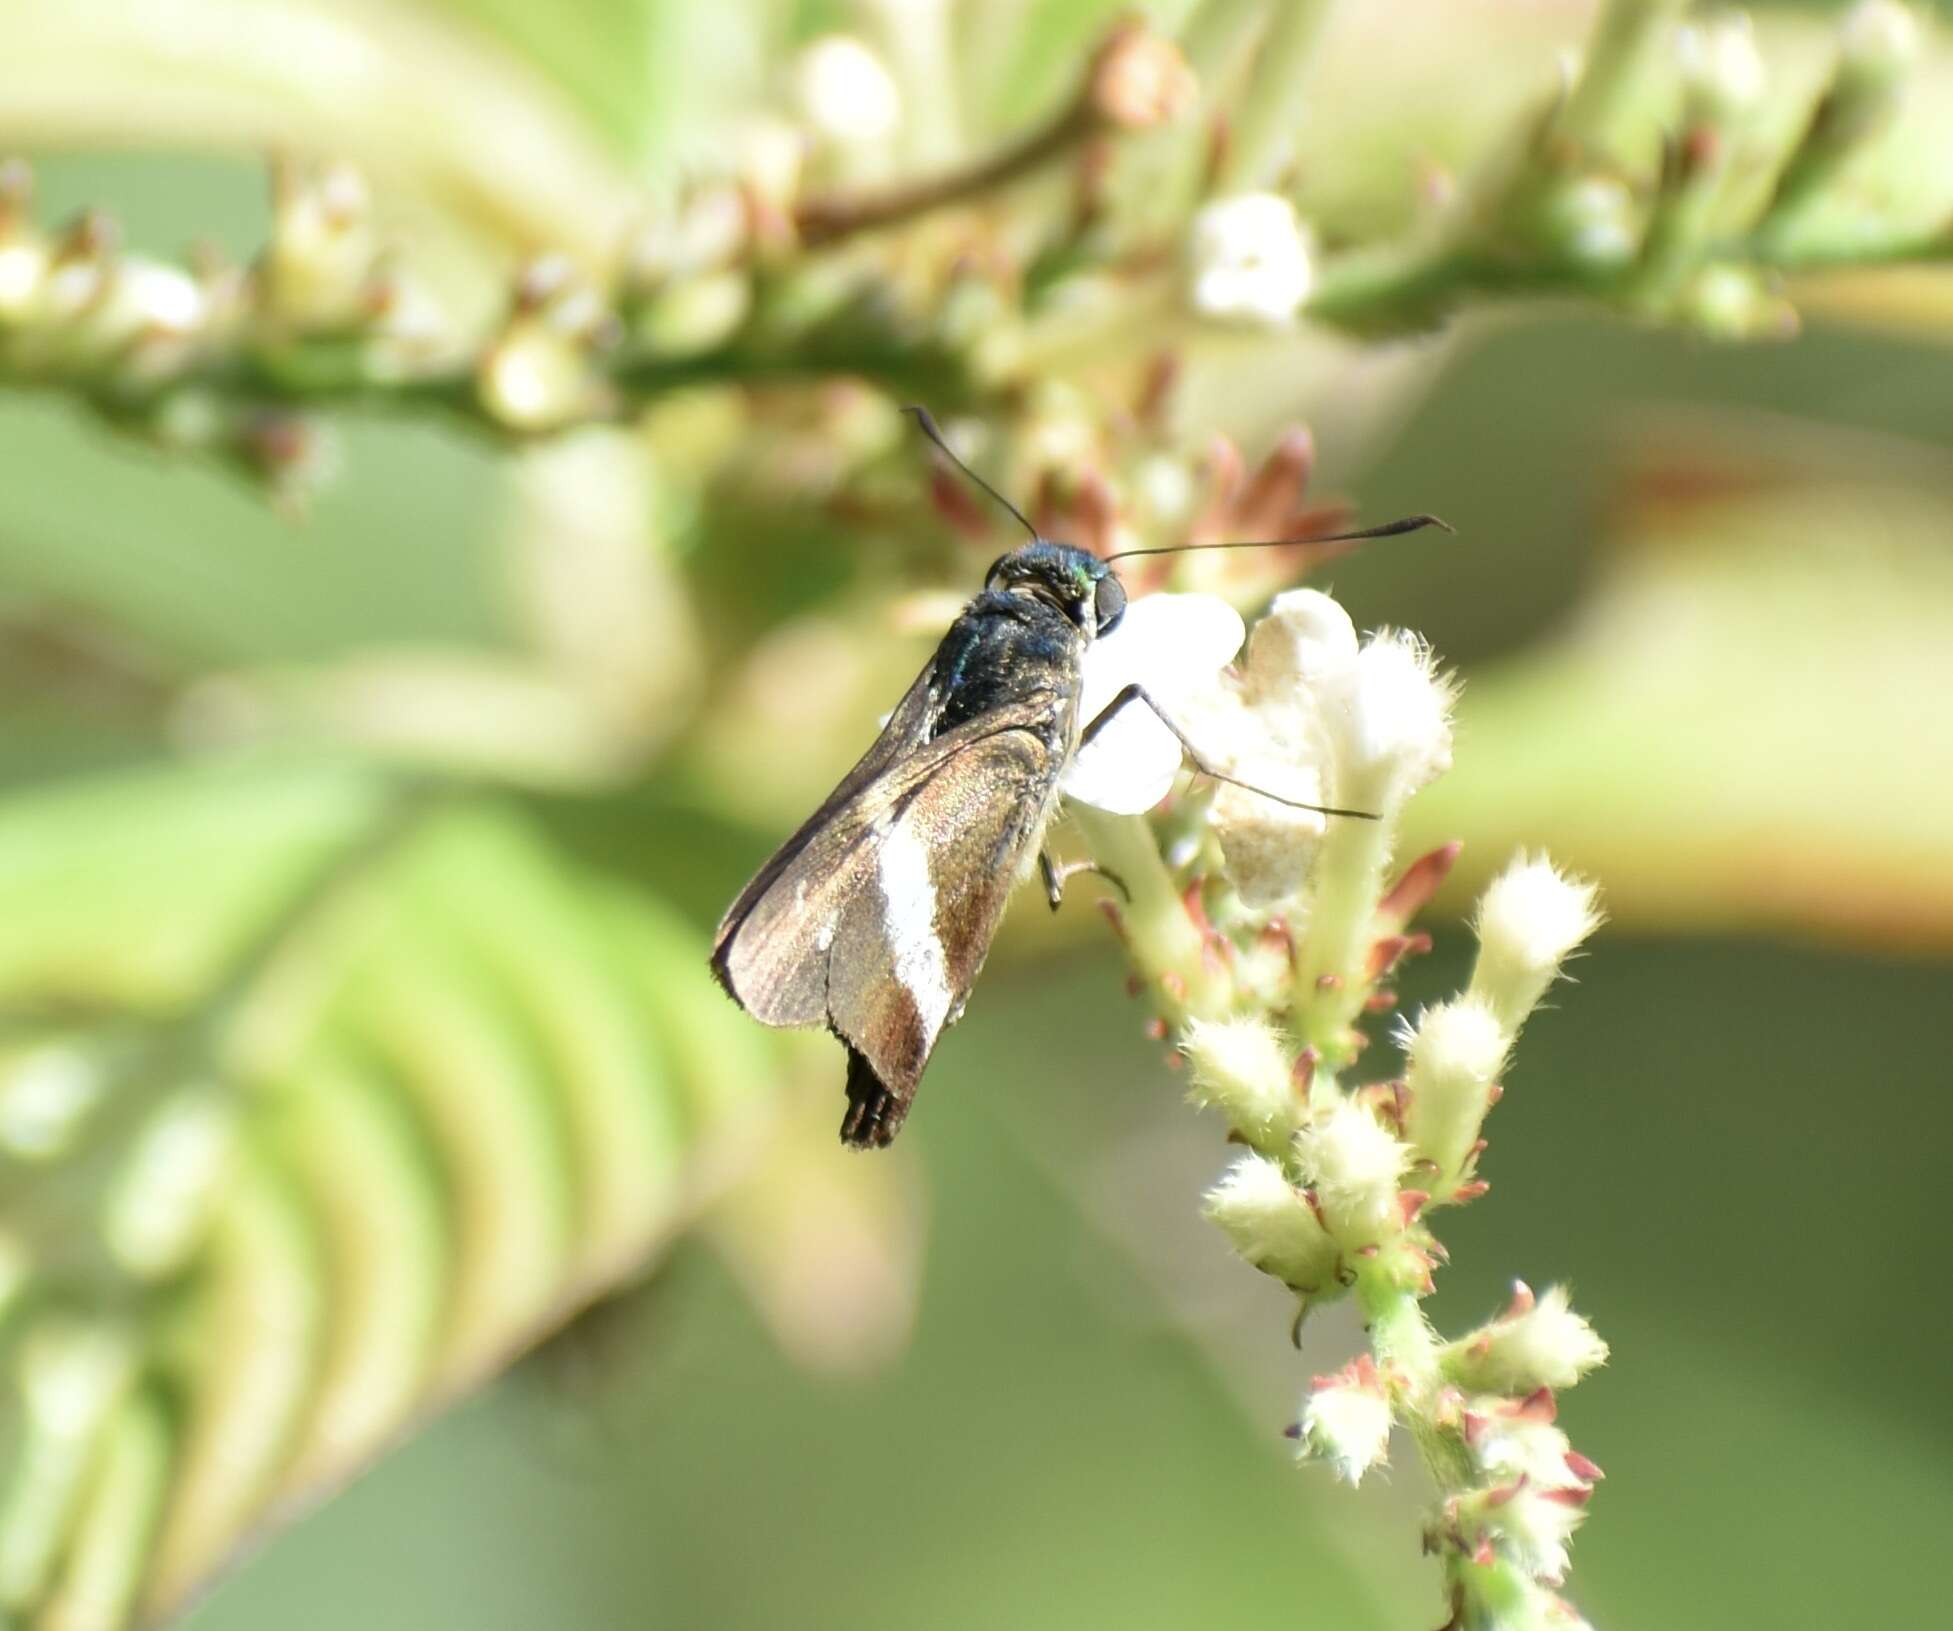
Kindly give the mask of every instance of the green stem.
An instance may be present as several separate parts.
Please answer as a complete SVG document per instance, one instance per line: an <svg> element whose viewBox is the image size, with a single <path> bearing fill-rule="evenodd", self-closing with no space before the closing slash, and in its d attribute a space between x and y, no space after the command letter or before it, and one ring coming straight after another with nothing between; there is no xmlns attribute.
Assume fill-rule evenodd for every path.
<svg viewBox="0 0 1953 1631"><path fill-rule="evenodd" d="M1317 1050L1323 1060L1312 1095L1319 1110L1327 1106L1320 1096L1336 1094L1335 1073L1353 1061L1358 1046L1353 1024L1361 1011L1368 985L1364 966L1374 934L1375 912L1394 835L1395 813L1387 810L1381 820L1331 819L1312 869L1317 882L1295 989L1295 1008L1303 1041Z"/></svg>
<svg viewBox="0 0 1953 1631"><path fill-rule="evenodd" d="M1224 967L1214 962L1202 934L1186 910L1179 887L1162 859L1154 833L1142 816L1115 816L1078 803L1071 812L1097 862L1124 882L1130 897L1119 912L1131 959L1153 986L1162 1016L1177 1031L1192 1017L1214 1018L1230 1010L1233 988Z"/></svg>
<svg viewBox="0 0 1953 1631"><path fill-rule="evenodd" d="M1602 14L1588 48L1584 70L1554 125L1555 134L1579 149L1618 162L1628 155L1624 152L1645 116L1645 98L1649 81L1658 76L1668 30L1687 8L1687 0L1611 0Z"/></svg>
<svg viewBox="0 0 1953 1631"><path fill-rule="evenodd" d="M1404 1384L1398 1411L1442 1495L1469 1488L1477 1478L1469 1450L1456 1433L1438 1426L1436 1408L1445 1384L1439 1361L1439 1342L1415 1294L1385 1282L1380 1275L1360 1275L1355 1294L1370 1334L1373 1351L1380 1366L1394 1373Z"/></svg>
<svg viewBox="0 0 1953 1631"><path fill-rule="evenodd" d="M1333 0L1287 0L1278 6L1255 53L1249 85L1232 122L1232 134L1215 190L1226 192L1252 191L1273 185L1288 162L1289 144L1301 110L1300 88L1325 23L1333 9Z"/></svg>

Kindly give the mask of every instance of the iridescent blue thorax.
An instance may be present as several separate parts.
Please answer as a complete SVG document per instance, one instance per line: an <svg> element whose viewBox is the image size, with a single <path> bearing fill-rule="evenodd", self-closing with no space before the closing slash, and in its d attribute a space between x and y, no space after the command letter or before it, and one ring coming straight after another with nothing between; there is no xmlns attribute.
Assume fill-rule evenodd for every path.
<svg viewBox="0 0 1953 1631"><path fill-rule="evenodd" d="M1054 737L1069 738L1084 648L1116 625L1126 609L1124 588L1103 561L1085 550L1040 539L1000 557L988 570L984 590L968 604L947 633L932 666L932 681L942 709L932 735L938 735L998 708L1039 697L1051 699Z"/></svg>

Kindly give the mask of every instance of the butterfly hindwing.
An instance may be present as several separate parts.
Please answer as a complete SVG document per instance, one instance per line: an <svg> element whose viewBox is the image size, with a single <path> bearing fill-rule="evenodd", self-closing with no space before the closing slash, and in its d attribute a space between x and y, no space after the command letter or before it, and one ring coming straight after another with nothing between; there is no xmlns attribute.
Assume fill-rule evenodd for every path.
<svg viewBox="0 0 1953 1631"><path fill-rule="evenodd" d="M985 721L985 731L968 739L908 796L870 846L874 859L842 913L828 961L827 1022L850 1049L850 1115L843 1132L850 1142L881 1144L893 1139L941 1033L959 1017L992 941L1025 856L1040 840L1058 760L1040 733Z"/></svg>
<svg viewBox="0 0 1953 1631"><path fill-rule="evenodd" d="M1055 789L1067 719L1054 719L1050 699L991 712L934 740L914 741L930 722L913 687L873 748L810 822L785 845L728 913L715 944L713 967L734 998L764 1022L777 1025L826 1023L850 1049L850 1114L842 1132L850 1142L881 1144L893 1137L938 1038L962 1011L1022 862L1041 832Z"/></svg>

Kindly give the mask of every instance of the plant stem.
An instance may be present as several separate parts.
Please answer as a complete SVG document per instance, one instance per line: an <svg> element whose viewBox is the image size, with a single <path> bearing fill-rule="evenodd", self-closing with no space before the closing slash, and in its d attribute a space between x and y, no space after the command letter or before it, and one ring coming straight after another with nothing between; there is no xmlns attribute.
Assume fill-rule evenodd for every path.
<svg viewBox="0 0 1953 1631"><path fill-rule="evenodd" d="M1143 817L1111 815L1078 802L1071 812L1097 862L1124 882L1130 897L1118 914L1132 959L1156 988L1161 1015L1177 1031L1190 1017L1215 1017L1227 1011L1232 997L1226 971L1215 963L1198 927L1188 914L1176 883L1161 857L1153 831Z"/></svg>

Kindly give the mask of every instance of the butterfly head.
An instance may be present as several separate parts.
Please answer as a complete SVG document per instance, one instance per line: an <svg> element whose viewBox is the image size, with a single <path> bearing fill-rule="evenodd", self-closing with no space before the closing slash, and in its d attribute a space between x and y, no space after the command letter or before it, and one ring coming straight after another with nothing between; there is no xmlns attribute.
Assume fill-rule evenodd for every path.
<svg viewBox="0 0 1953 1631"><path fill-rule="evenodd" d="M1024 595L1043 601L1059 610L1090 639L1106 635L1118 624L1127 607L1124 587L1104 561L1081 548L1040 539L999 557L986 574L986 589Z"/></svg>

